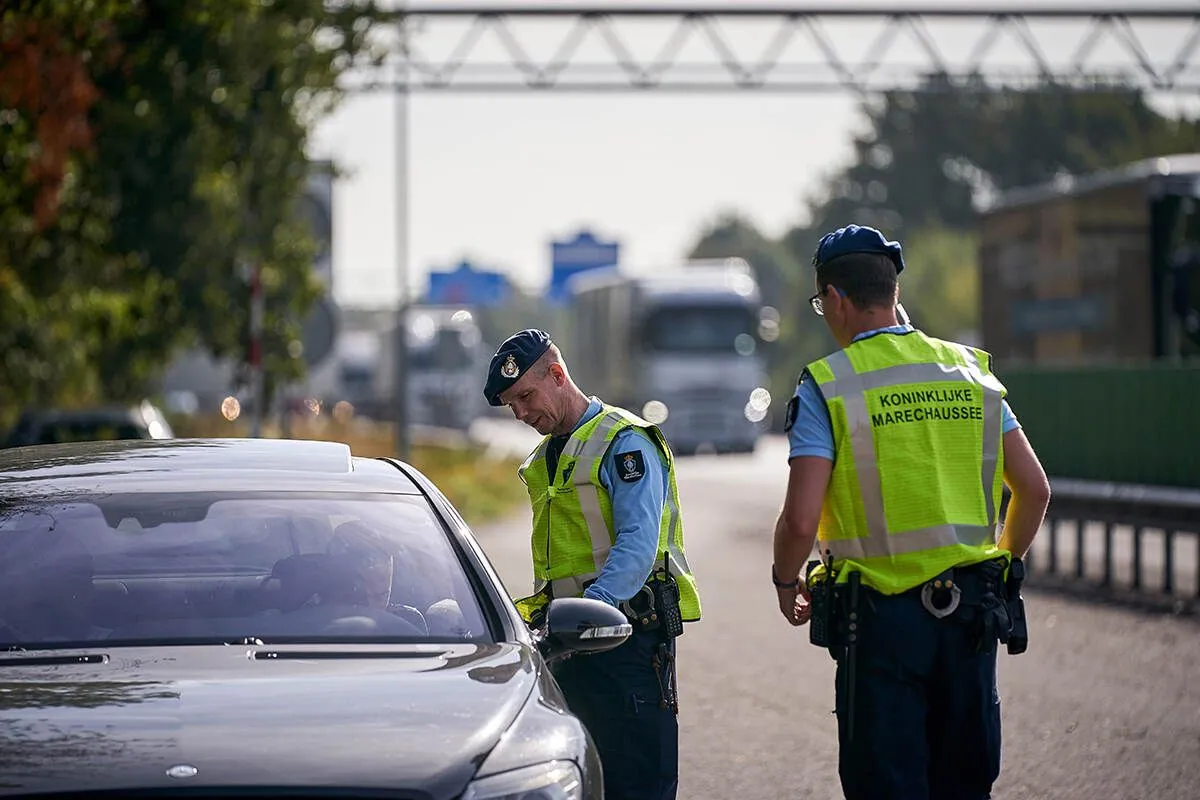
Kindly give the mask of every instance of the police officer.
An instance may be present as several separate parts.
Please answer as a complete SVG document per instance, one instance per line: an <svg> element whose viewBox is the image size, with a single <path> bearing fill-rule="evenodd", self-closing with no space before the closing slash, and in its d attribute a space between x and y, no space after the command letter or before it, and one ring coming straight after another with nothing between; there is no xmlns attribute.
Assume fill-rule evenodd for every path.
<svg viewBox="0 0 1200 800"><path fill-rule="evenodd" d="M491 406L508 405L517 419L537 430L544 438L518 471L530 495L533 513L532 552L536 594L516 602L525 620L534 624L550 598L582 596L610 603L635 620L647 607L652 571L665 564L677 587L682 620L693 621L700 618L700 600L686 558L672 452L658 428L630 412L585 395L572 380L559 350L543 330L526 329L505 340L491 360L484 393ZM612 651L569 658L555 665L555 676L573 712L581 719L595 742L601 758L607 800L645 800L676 797L678 769L678 732L673 640L661 624L650 631L635 621L634 635Z"/></svg>
<svg viewBox="0 0 1200 800"><path fill-rule="evenodd" d="M936 339L897 319L898 275L905 269L901 246L872 228L851 225L824 235L815 251L816 293L809 300L842 349L805 367L788 408L789 482L775 531L772 573L781 612L794 626L813 621L812 638L825 635L823 597L835 614L830 652L838 660L835 703L839 735L839 774L846 799L914 800L988 798L1000 766L1000 712L996 681L996 643L1008 635L1016 615L1003 596L1012 557L1024 556L1042 523L1049 500L1049 486L1041 465L1006 402L1005 389L992 372L990 355L979 349ZM1003 480L1012 495L1001 535L996 536ZM800 575L816 540L824 563Z"/></svg>

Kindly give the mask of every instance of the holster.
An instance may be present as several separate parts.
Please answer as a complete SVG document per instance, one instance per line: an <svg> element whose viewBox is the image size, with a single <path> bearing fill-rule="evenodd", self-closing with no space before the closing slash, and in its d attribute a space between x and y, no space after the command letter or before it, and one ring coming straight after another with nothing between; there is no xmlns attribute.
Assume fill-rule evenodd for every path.
<svg viewBox="0 0 1200 800"><path fill-rule="evenodd" d="M849 642L850 625L857 625L859 594L848 582L841 584L837 583L837 574L829 565L821 580L812 581L813 570L821 562L813 561L808 564L806 576L810 607L809 631L811 644L828 649L835 661ZM851 573L850 578L857 582L857 573Z"/></svg>

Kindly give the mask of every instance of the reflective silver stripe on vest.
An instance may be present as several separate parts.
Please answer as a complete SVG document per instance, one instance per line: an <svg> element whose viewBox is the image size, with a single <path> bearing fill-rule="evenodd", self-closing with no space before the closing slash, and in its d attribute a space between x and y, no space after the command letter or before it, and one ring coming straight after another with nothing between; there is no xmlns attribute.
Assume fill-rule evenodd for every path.
<svg viewBox="0 0 1200 800"><path fill-rule="evenodd" d="M887 532L882 493L881 480L876 459L872 429L862 384L845 351L837 351L826 360L834 376L834 380L820 387L828 403L832 397L842 397L849 429L851 446L865 514L868 538L886 541ZM826 393L826 387L836 390L838 394ZM823 541L822 547L829 547Z"/></svg>
<svg viewBox="0 0 1200 800"><path fill-rule="evenodd" d="M680 511L676 496L676 488L672 479L668 479L665 495L665 505L668 512L667 543L669 570L675 575L690 574L690 569L685 556L678 544L678 532L680 521ZM618 414L612 413L610 418L601 423L601 427L605 428L605 435L624 419ZM606 449L607 443L600 445ZM605 454L603 450L597 456ZM650 435L653 443L655 438ZM659 565L657 559L655 566Z"/></svg>
<svg viewBox="0 0 1200 800"><path fill-rule="evenodd" d="M931 363L901 364L862 373L856 373L845 350L840 350L826 358L826 362L833 374L833 380L819 386L823 395L828 399L897 385L942 382L966 382L980 385L986 393L990 391L999 394L1002 387L995 377L978 369L972 352L971 366Z"/></svg>
<svg viewBox="0 0 1200 800"><path fill-rule="evenodd" d="M549 438L545 437L518 468L518 473L522 480L525 480L524 476L526 471L537 461L545 458L548 446Z"/></svg>
<svg viewBox="0 0 1200 800"><path fill-rule="evenodd" d="M995 482L999 459L999 453L1002 446L1003 398L997 381L993 377L990 384L983 384L984 397L983 420L983 445L981 474L987 510L987 519L992 523L997 522L997 515L992 488ZM991 378L991 374L986 374L975 350L964 345L959 346L979 375Z"/></svg>
<svg viewBox="0 0 1200 800"><path fill-rule="evenodd" d="M691 574L691 569L682 550L679 545L678 532L680 517L680 510L676 498L676 488L674 480L669 480L665 499L669 515L667 538L667 548L669 556L669 570L671 574L677 577L684 574Z"/></svg>
<svg viewBox="0 0 1200 800"><path fill-rule="evenodd" d="M831 540L821 542L821 547L829 551L833 559L861 559L886 557L907 554L960 544L975 547L986 545L995 542L996 532L993 526L941 525L932 527L894 533L881 539L875 537Z"/></svg>
<svg viewBox="0 0 1200 800"><path fill-rule="evenodd" d="M623 418L618 414L610 412L603 417L592 433L586 439L579 441L573 452L579 458L595 459L602 458L611 443L607 440L610 433L623 422Z"/></svg>
<svg viewBox="0 0 1200 800"><path fill-rule="evenodd" d="M964 352L970 352L970 366L943 365L934 363L902 364L862 373L856 372L845 350L840 350L825 359L834 379L818 385L827 403L835 398L842 398L867 529L865 537L822 541L821 547L829 549L834 558L877 557L896 555L958 544L984 544L994 540L996 515L992 489L1000 449L1001 385L994 377L981 371L973 352L963 347ZM944 525L893 534L888 533L873 433L865 392L900 385L950 381L980 385L984 399L983 464L981 476L989 526ZM975 541L981 530L983 538Z"/></svg>
<svg viewBox="0 0 1200 800"><path fill-rule="evenodd" d="M668 567L674 576L690 574L690 567L678 543L680 512L673 481L668 479L664 500L668 515L667 537ZM601 459L607 452L612 443L606 440L613 429L627 421L621 414L609 412L589 437L574 447L574 454L581 459ZM593 531L593 546L597 545L595 530L608 531L598 505L597 490L591 486L587 492L583 488L584 484L590 484L590 475L576 472L573 480L579 487L580 498L584 505L584 513L588 520L589 530ZM595 513L599 523L598 527L594 527L588 504L583 501L596 501ZM606 540L606 552L611 549L611 544ZM565 453L576 442L572 442L564 449ZM579 582L588 580L589 576L584 576ZM657 553L655 567L659 565Z"/></svg>
<svg viewBox="0 0 1200 800"><path fill-rule="evenodd" d="M602 512L598 496L599 488L591 483L591 462L601 457L606 446L604 439L620 420L611 415L600 421L585 439L573 438L567 442L560 459L570 457L583 462L587 469L572 471L571 481L575 486L581 509L591 540L593 564L602 565L612 548L612 537ZM589 577L577 577L568 580L578 583L576 595L582 592L582 582Z"/></svg>
<svg viewBox="0 0 1200 800"><path fill-rule="evenodd" d="M576 492L591 542L593 563L599 566L603 564L612 548L613 541L601 509L598 495L600 490L597 486L593 485L587 475L580 476L573 474L572 479L576 486Z"/></svg>

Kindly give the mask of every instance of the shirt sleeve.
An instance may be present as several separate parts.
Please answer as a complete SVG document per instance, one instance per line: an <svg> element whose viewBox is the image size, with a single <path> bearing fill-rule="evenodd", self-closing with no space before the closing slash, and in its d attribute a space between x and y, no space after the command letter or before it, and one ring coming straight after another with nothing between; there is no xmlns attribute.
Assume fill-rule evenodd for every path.
<svg viewBox="0 0 1200 800"><path fill-rule="evenodd" d="M1005 434L1021 427L1020 423L1015 416L1006 400L1002 400L1002 433Z"/></svg>
<svg viewBox="0 0 1200 800"><path fill-rule="evenodd" d="M789 459L801 456L816 456L825 458L831 461L835 461L835 445L830 417L826 404L814 380L805 373L797 387L788 408L787 432L789 444Z"/></svg>
<svg viewBox="0 0 1200 800"><path fill-rule="evenodd" d="M664 458L647 434L636 428L630 428L618 434L603 461L600 472L601 483L611 497L615 542L596 580L584 592L584 597L601 600L614 606L634 596L642 587L652 571L657 553L660 525L668 488L668 476Z"/></svg>

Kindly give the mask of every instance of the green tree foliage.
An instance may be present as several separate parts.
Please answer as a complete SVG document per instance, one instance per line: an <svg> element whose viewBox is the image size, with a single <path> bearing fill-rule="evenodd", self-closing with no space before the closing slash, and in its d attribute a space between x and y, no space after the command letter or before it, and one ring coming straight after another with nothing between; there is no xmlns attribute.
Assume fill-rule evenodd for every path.
<svg viewBox="0 0 1200 800"><path fill-rule="evenodd" d="M1139 90L1108 87L1078 92L1052 88L1023 91L990 91L979 85L948 92L935 76L924 91L889 92L862 104L863 130L855 137L852 162L829 176L807 202L807 217L776 240L759 233L750 221L720 217L702 232L690 252L695 256L743 256L755 266L767 302L783 311L780 340L772 359L772 392L778 404L786 400L804 363L835 348L820 319L809 311L805 301L813 292L812 254L822 233L852 223L875 226L904 244L907 268L901 279L903 303L915 322L933 335L954 338L977 329L979 312L975 201L995 192L1049 180L1061 173L1084 173L1145 158L1200 149L1200 125L1195 120L1166 118L1153 110Z"/></svg>
<svg viewBox="0 0 1200 800"><path fill-rule="evenodd" d="M311 269L313 244L295 208L308 170L305 149L309 128L338 101L337 77L358 58L370 56L368 36L378 13L371 5L346 4L330 10L319 0L91 0L16 0L0 15L0 157L6 180L0 183L0 412L9 415L26 403L76 403L137 397L180 346L199 344L219 356L242 354L248 323L247 265L261 266L266 300L265 361L270 375L280 380L298 375L303 366L288 345L298 336L298 321L320 292Z"/></svg>
<svg viewBox="0 0 1200 800"><path fill-rule="evenodd" d="M906 268L901 277L901 300L913 323L932 336L960 341L979 328L979 280L977 236L971 231L954 230L938 224L929 224L913 232L905 243Z"/></svg>
<svg viewBox="0 0 1200 800"><path fill-rule="evenodd" d="M1043 182L1061 173L1081 174L1152 156L1193 151L1200 142L1194 121L1166 119L1151 108L1139 90L1110 88L1084 91L1057 89L986 91L980 89L956 91L892 92L862 106L866 129L854 139L855 160L832 179L810 204L813 229L831 229L850 220L880 228L892 236L904 239L929 222L958 230L972 229L975 223L974 200L988 193Z"/></svg>

